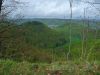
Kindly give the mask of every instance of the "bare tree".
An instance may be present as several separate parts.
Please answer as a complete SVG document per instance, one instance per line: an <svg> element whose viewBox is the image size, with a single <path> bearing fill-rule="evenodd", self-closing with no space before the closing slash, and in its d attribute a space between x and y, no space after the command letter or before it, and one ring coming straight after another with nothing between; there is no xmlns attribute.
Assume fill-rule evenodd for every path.
<svg viewBox="0 0 100 75"><path fill-rule="evenodd" d="M18 8L20 7L17 5L22 4L16 0L0 0L0 20L2 20L6 18L7 16ZM7 1L8 1L8 2L7 3Z"/></svg>
<svg viewBox="0 0 100 75"><path fill-rule="evenodd" d="M69 60L69 56L71 52L71 48L72 40L72 31L71 27L72 15L72 6L73 0L69 0L70 8L70 20L69 33L69 49L67 55L67 60Z"/></svg>

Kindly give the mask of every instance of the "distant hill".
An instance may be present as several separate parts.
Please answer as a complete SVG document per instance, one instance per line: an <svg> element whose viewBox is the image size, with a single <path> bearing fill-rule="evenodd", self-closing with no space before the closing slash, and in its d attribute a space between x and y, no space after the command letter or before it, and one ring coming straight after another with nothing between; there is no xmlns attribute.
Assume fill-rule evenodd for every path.
<svg viewBox="0 0 100 75"><path fill-rule="evenodd" d="M29 21L38 21L41 22L52 28L55 28L55 27L60 26L66 24L66 23L70 23L70 19L48 19L47 17L46 19L44 18L43 20L42 18L33 18L33 19L21 19L21 20L13 20L13 22L17 23L17 24L20 24L25 22L29 22ZM88 24L88 22L89 22L91 28L93 28L96 26L100 29L100 26L96 24L100 22L100 20L94 20L92 19L88 21L86 18L85 23ZM72 23L81 24L83 23L83 20L80 19L74 19L72 20ZM12 20L11 21L12 21Z"/></svg>
<svg viewBox="0 0 100 75"><path fill-rule="evenodd" d="M14 20L14 22L20 24L25 22L34 21L38 21L43 23L49 26L50 27L54 26L58 26L63 24L67 21L64 19L43 19L36 18L32 19L24 19L18 20ZM12 21L12 20L11 19L11 21Z"/></svg>

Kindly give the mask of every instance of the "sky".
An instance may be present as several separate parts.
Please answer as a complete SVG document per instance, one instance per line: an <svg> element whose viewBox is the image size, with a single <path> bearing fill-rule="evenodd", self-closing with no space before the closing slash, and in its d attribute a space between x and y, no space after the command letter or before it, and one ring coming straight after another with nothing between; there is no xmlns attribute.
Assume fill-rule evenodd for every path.
<svg viewBox="0 0 100 75"><path fill-rule="evenodd" d="M14 17L19 14L24 16L24 18L59 18L63 19L66 18L70 18L70 9L69 0L16 0L21 2L25 4L22 4L22 7L19 7L9 16ZM72 9L73 13L73 18L82 18L84 13L84 8L86 11L86 16L92 18L100 18L98 15L100 14L100 11L98 11L100 7L100 4L92 6L91 4L85 3L83 3L87 1L92 2L98 2L100 3L100 1L100 0L73 0L73 5ZM6 5L8 3L9 5L9 2L5 2Z"/></svg>

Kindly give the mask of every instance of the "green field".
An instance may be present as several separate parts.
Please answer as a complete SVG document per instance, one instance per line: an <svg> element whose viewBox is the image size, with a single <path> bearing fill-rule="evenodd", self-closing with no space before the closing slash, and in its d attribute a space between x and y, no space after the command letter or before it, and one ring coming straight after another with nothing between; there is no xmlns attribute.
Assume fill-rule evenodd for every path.
<svg viewBox="0 0 100 75"><path fill-rule="evenodd" d="M52 75L56 75L54 73L62 71L62 75L100 75L100 22L98 21L92 22L92 19L88 24L87 20L84 24L82 20L72 20L70 23L70 20L58 19L35 19L33 20L22 20L21 23L11 22L3 21L5 22L0 22L0 75L47 75L48 72L52 73ZM69 43L70 45L70 52L68 57L67 55L69 51ZM71 44L70 42L71 39ZM71 35L70 33L71 31Z"/></svg>

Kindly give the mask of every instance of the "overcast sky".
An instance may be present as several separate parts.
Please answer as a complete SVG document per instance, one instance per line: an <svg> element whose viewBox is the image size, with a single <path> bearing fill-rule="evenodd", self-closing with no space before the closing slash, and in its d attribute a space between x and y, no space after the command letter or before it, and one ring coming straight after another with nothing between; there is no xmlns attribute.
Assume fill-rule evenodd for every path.
<svg viewBox="0 0 100 75"><path fill-rule="evenodd" d="M70 13L69 0L20 0L18 1L25 2L25 5L24 6L19 8L12 14L13 16L19 13L25 17L26 18L69 18ZM100 18L98 16L100 13L97 9L94 8L97 7L95 8L100 8L100 5L94 5L96 6L94 7L93 8L90 4L82 2L83 1L96 2L100 2L100 0L73 0L73 18L78 18L83 17L83 14L84 8L89 8L85 11L87 11L86 15L92 18L94 18L96 15L96 18Z"/></svg>

